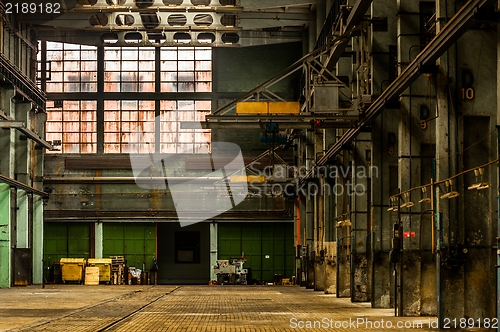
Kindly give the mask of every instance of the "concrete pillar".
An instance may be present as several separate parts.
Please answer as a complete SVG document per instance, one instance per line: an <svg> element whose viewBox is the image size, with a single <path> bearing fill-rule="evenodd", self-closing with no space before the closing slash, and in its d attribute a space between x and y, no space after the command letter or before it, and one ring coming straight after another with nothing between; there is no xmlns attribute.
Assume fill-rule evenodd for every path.
<svg viewBox="0 0 500 332"><path fill-rule="evenodd" d="M102 258L103 256L103 223L101 222L97 222L94 227L95 231L95 258Z"/></svg>
<svg viewBox="0 0 500 332"><path fill-rule="evenodd" d="M305 220L306 223L305 228L305 237L307 249L306 288L313 289L315 280L314 273L315 250L314 243L314 197L309 192L311 191L306 189L305 199L306 203ZM314 132L311 130L307 130L306 135L306 169L308 170L312 167L315 158L314 153ZM306 187L309 189L311 184L309 182Z"/></svg>
<svg viewBox="0 0 500 332"><path fill-rule="evenodd" d="M449 236L449 228L451 221L456 219L452 217L453 212L451 206L455 202L448 200L442 200L438 198L445 193L447 189L444 185L436 187L436 226L437 230L436 243L436 249L437 257L436 261L437 277L438 318L442 324L446 317L464 317L463 305L456 305L464 303L464 284L463 275L446 271L441 268L441 264L445 258L443 255L446 249L453 245ZM445 179L456 173L455 158L448 158L456 152L450 136L455 126L454 121L454 116L452 112L448 101L450 90L448 73L449 65L449 53L442 56L438 61L439 67L439 71L436 90L437 94L437 109L439 116L436 120L436 180L440 180ZM443 27L447 18L446 15L447 10L444 0L436 1L437 26L437 30ZM453 283L446 281L453 279Z"/></svg>
<svg viewBox="0 0 500 332"><path fill-rule="evenodd" d="M314 232L315 250L315 272L314 276L315 278L314 289L317 291L324 291L325 277L324 252L324 240L325 234L324 230L325 218L324 204L325 198L325 190L328 190L325 185L325 174L318 174L317 177L318 192L315 191L314 200L314 218L315 228ZM325 149L324 142L324 129L317 129L315 135L315 140L314 144L315 156L321 156Z"/></svg>
<svg viewBox="0 0 500 332"><path fill-rule="evenodd" d="M14 167L15 179L28 185L31 185L30 176L31 168L31 141L27 139L21 139L22 134L16 130L11 130L15 139L14 143L15 149L15 158ZM32 105L28 102L23 102L17 101L12 105L16 108L13 117L17 120L25 122L26 128L31 128L31 116L30 116Z"/></svg>
<svg viewBox="0 0 500 332"><path fill-rule="evenodd" d="M211 280L217 280L217 276L214 272L213 266L217 265L216 264L217 257L218 253L218 226L217 222L214 222L210 223L210 263L211 263L209 267L210 268L210 272Z"/></svg>
<svg viewBox="0 0 500 332"><path fill-rule="evenodd" d="M350 181L349 174L349 170L352 166L351 157L345 152L342 157L338 161L338 165L336 165L338 173L337 180L337 187L341 193L337 193L336 211L337 221L342 223L342 226L336 228L337 258L337 272L336 281L337 289L336 291L337 297L345 298L351 296L351 264L352 240L352 227L347 223L350 223L352 206L351 197L347 195L346 190Z"/></svg>
<svg viewBox="0 0 500 332"><path fill-rule="evenodd" d="M397 139L389 143L389 134L397 134L397 125L399 121L399 110L386 108L380 116L375 119L372 125L372 156L371 165L378 170L378 174L372 174L371 203L371 222L370 226L371 234L372 267L371 272L372 285L371 290L371 303L373 308L390 308L394 293L392 271L392 265L389 260L389 254L391 247L391 231L395 215L387 211L390 194L395 194L397 190ZM379 96L387 87L397 74L396 70L397 20L397 0L378 2L372 5L371 17L386 17L388 21L388 31L372 31L372 76L372 93Z"/></svg>
<svg viewBox="0 0 500 332"><path fill-rule="evenodd" d="M11 178L15 178L14 170L15 168L15 138L16 130L12 129L0 132L0 151L2 151L2 157L0 160L0 174ZM6 114L10 116L15 117L14 107L14 103L12 99L15 94L14 89L4 88L1 95L3 97L2 104L2 109Z"/></svg>
<svg viewBox="0 0 500 332"><path fill-rule="evenodd" d="M33 198L33 248L32 252L33 258L33 284L41 284L43 280L43 225L43 200L40 196L34 195Z"/></svg>
<svg viewBox="0 0 500 332"><path fill-rule="evenodd" d="M11 232L10 226L11 212L11 191L9 185L0 183L0 288L9 288L11 285Z"/></svg>
<svg viewBox="0 0 500 332"><path fill-rule="evenodd" d="M352 231L351 275L351 300L354 302L362 302L370 300L371 288L370 272L371 268L368 229L370 199L370 178L367 156L371 159L371 138L369 133L363 133L358 136L353 146L353 160L350 185L346 188L353 204L351 215Z"/></svg>
<svg viewBox="0 0 500 332"><path fill-rule="evenodd" d="M28 195L26 191L22 190L17 190L17 218L16 216L17 225L16 238L17 236L16 247L19 248L29 248L29 239L30 233L28 215L29 214L28 207Z"/></svg>

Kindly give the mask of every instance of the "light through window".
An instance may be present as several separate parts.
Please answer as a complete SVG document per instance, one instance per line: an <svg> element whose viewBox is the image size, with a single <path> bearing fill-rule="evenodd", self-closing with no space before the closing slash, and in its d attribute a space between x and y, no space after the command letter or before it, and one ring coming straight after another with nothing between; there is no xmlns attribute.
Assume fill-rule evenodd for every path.
<svg viewBox="0 0 500 332"><path fill-rule="evenodd" d="M46 125L46 140L62 142L61 153L154 153L210 153L211 131L206 129L181 129L181 121L200 122L211 112L212 72L212 48L205 47L103 47L99 53L97 47L53 42L46 42L39 47L47 53L43 57L40 51L37 77L40 88L47 92L48 99L59 99L48 103L48 119ZM103 84L97 84L98 77L104 78ZM70 94L66 101L65 92ZM42 59L48 60L42 65ZM101 68L97 63L104 63Z"/></svg>
<svg viewBox="0 0 500 332"><path fill-rule="evenodd" d="M155 153L155 102L151 100L140 100L142 101L128 100L121 101L113 100L106 100L104 103L104 153Z"/></svg>
<svg viewBox="0 0 500 332"><path fill-rule="evenodd" d="M211 101L207 100L198 101L190 100L162 100L160 106L160 113L161 153L208 153L210 148L210 130L206 129L181 129L181 121L204 121L206 115L210 114L211 105Z"/></svg>
<svg viewBox="0 0 500 332"><path fill-rule="evenodd" d="M90 101L82 100L80 101L47 101L46 139L49 141L62 141L60 152L65 153L97 153L97 123L96 119L97 101Z"/></svg>
<svg viewBox="0 0 500 332"><path fill-rule="evenodd" d="M79 45L53 42L47 42L46 60L47 58L46 69L47 72L46 77L47 81L46 92L97 92L97 48L92 46ZM37 60L41 61L41 55L39 52ZM41 69L41 65L39 61L39 72Z"/></svg>

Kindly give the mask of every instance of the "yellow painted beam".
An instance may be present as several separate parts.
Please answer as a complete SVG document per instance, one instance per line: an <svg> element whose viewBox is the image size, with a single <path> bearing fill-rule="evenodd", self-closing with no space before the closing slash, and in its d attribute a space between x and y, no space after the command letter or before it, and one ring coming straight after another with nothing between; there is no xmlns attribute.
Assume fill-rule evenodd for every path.
<svg viewBox="0 0 500 332"><path fill-rule="evenodd" d="M272 114L300 114L300 102L237 102L236 107L236 114L263 114L267 115Z"/></svg>
<svg viewBox="0 0 500 332"><path fill-rule="evenodd" d="M266 102L237 102L236 107L236 114L268 114L268 103Z"/></svg>
<svg viewBox="0 0 500 332"><path fill-rule="evenodd" d="M269 102L269 105L268 110L269 114L299 114L300 112L300 103L298 102Z"/></svg>
<svg viewBox="0 0 500 332"><path fill-rule="evenodd" d="M265 176L263 175L256 176L252 175L247 176L237 175L232 175L234 176L230 176L230 182L238 183L239 182L243 182L256 183L254 182L263 183L265 180Z"/></svg>

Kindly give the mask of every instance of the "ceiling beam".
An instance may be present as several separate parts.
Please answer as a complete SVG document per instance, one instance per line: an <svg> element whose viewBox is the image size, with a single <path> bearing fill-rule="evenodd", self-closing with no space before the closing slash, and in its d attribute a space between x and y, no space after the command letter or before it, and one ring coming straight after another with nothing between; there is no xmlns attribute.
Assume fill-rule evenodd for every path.
<svg viewBox="0 0 500 332"><path fill-rule="evenodd" d="M305 6L316 5L317 0L261 0L257 1L253 0L241 0L241 5L245 11L256 10L262 10L266 9L284 7L282 8L297 6Z"/></svg>

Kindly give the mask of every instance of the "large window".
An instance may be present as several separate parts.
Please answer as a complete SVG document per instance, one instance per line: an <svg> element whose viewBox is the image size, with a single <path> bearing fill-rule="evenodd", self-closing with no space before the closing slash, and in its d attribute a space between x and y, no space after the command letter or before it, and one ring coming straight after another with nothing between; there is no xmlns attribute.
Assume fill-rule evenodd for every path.
<svg viewBox="0 0 500 332"><path fill-rule="evenodd" d="M47 141L62 141L60 152L65 153L97 153L97 123L96 119L97 102L92 100L82 100L80 101L47 101L47 108L46 137Z"/></svg>
<svg viewBox="0 0 500 332"><path fill-rule="evenodd" d="M202 101L184 100L162 100L160 105L161 135L161 153L207 153L209 150L210 134L210 130L206 129L181 129L181 121L204 121L207 114L210 114L211 104L209 100Z"/></svg>
<svg viewBox="0 0 500 332"><path fill-rule="evenodd" d="M46 91L49 99L58 99L49 103L46 130L46 140L62 142L61 153L151 153L205 153L210 152L211 132L205 129L181 129L181 121L204 121L211 110L212 74L212 49L207 47L105 47L99 52L97 47L51 42L39 46L46 54L38 54L39 86ZM103 84L97 84L98 77L104 78ZM45 73L45 80L40 79L41 73ZM48 62L42 64L42 58ZM71 93L65 99L65 93ZM99 68L98 63L104 64Z"/></svg>
<svg viewBox="0 0 500 332"><path fill-rule="evenodd" d="M166 47L161 49L161 92L212 92L212 83L212 54L210 48L202 48L186 47L182 48L172 47Z"/></svg>
<svg viewBox="0 0 500 332"><path fill-rule="evenodd" d="M97 47L53 42L47 42L46 60L47 62L45 67L47 72L46 77L47 81L46 92L97 92ZM39 53L39 61L41 56ZM39 71L41 69L39 64Z"/></svg>
<svg viewBox="0 0 500 332"><path fill-rule="evenodd" d="M106 100L104 103L104 153L155 153L155 102L151 100L143 100L139 101L129 100L120 101L114 100Z"/></svg>
<svg viewBox="0 0 500 332"><path fill-rule="evenodd" d="M104 51L104 92L155 92L155 48L149 47L106 47Z"/></svg>

